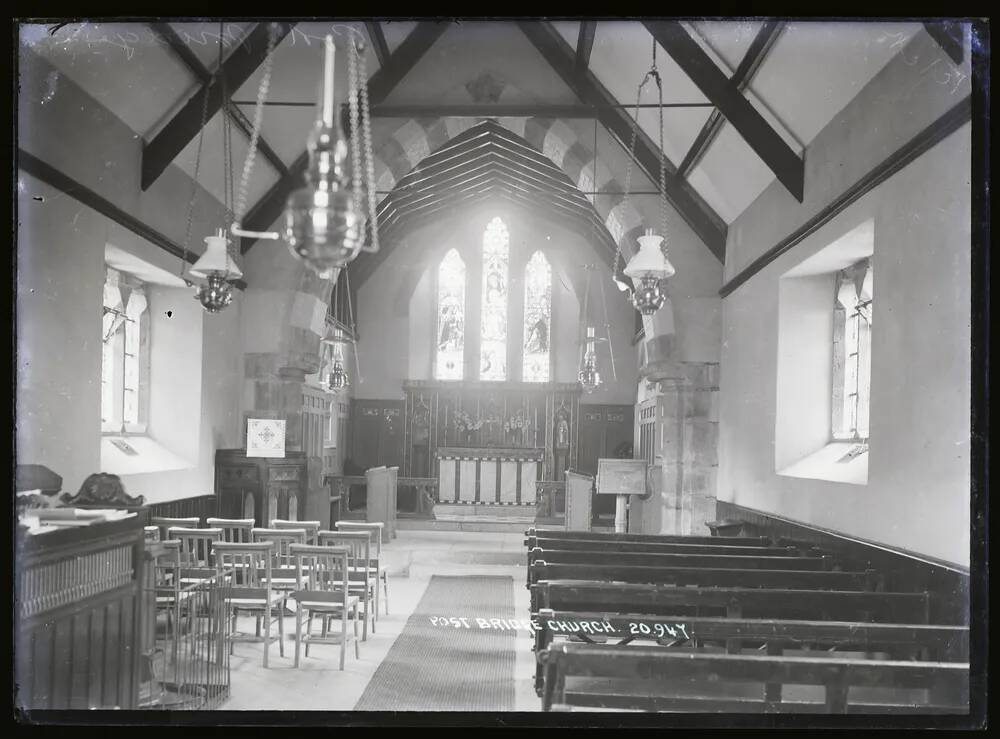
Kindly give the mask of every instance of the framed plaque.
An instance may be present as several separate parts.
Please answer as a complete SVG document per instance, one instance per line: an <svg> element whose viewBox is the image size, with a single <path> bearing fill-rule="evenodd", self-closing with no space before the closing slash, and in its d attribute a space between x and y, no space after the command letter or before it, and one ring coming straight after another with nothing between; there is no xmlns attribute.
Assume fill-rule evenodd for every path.
<svg viewBox="0 0 1000 739"><path fill-rule="evenodd" d="M260 457L285 458L285 439L286 421L274 419L247 419L247 430L246 457Z"/></svg>
<svg viewBox="0 0 1000 739"><path fill-rule="evenodd" d="M597 494L606 495L644 495L646 491L646 461L641 459L637 460L602 458L598 460L596 484Z"/></svg>

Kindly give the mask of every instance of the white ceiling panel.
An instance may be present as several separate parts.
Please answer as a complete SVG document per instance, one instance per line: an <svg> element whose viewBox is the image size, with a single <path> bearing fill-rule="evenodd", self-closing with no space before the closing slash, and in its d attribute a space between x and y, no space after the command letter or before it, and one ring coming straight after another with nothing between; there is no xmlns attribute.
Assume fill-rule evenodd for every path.
<svg viewBox="0 0 1000 739"><path fill-rule="evenodd" d="M691 23L691 27L701 38L723 61L727 68L723 67L723 71L729 76L735 71L763 23L759 21L740 20L742 21L702 21Z"/></svg>
<svg viewBox="0 0 1000 739"><path fill-rule="evenodd" d="M46 59L65 75L139 134L145 135L157 122L197 81L167 46L145 24L125 23L71 23L50 34L47 26L21 26L21 41Z"/></svg>
<svg viewBox="0 0 1000 739"><path fill-rule="evenodd" d="M798 140L807 145L830 121L905 45L920 28L920 23L842 22L819 22L798 21L787 24L751 84L750 89L762 99L771 112L787 125Z"/></svg>
<svg viewBox="0 0 1000 739"><path fill-rule="evenodd" d="M723 124L718 135L698 165L690 174L688 180L726 222L730 223L744 211L774 179L774 175L734 128L728 122Z"/></svg>
<svg viewBox="0 0 1000 739"><path fill-rule="evenodd" d="M300 155L306 150L306 140L317 117L318 107L303 107L265 106L262 119L261 135L286 165L290 165ZM241 106L244 113L252 122L255 108L249 106Z"/></svg>
<svg viewBox="0 0 1000 739"><path fill-rule="evenodd" d="M298 23L275 49L269 90L267 99L271 101L316 103L320 100L324 58L324 41L326 34L333 33L336 47L335 72L335 97L338 103L347 100L348 66L346 52L348 40L354 38L352 31L360 34L365 41L365 62L368 78L378 70L378 62L371 44L367 43L367 36L362 23ZM263 71L263 64L244 84L233 97L240 101L255 100Z"/></svg>
<svg viewBox="0 0 1000 739"><path fill-rule="evenodd" d="M198 173L198 182L221 202L225 202L223 156L222 114L216 114L205 127L200 166ZM247 209L251 208L278 178L277 173L266 160L258 152L248 187ZM232 132L232 165L234 198L238 193L239 182L248 148L248 142L241 132L234 128ZM198 136L196 136L173 162L180 167L190 176L194 177L197 158Z"/></svg>
<svg viewBox="0 0 1000 739"><path fill-rule="evenodd" d="M681 162L709 117L713 108L707 107L695 108L664 108L663 113L663 148L668 160L677 166ZM659 112L655 109L639 109L639 120L642 130L650 137L654 144L659 145L659 135L657 131L659 124ZM635 112L634 108L629 110L630 117Z"/></svg>
<svg viewBox="0 0 1000 739"><path fill-rule="evenodd" d="M393 53L415 27L418 23L410 21L382 21L380 23L389 51Z"/></svg>
<svg viewBox="0 0 1000 739"><path fill-rule="evenodd" d="M631 105L635 104L637 89L645 74L651 68L653 43L652 37L641 23L636 21L598 22L591 58L590 67L599 80L621 104ZM708 102L706 98L661 47L657 46L657 67L662 79L664 103L699 103ZM643 103L659 101L655 84L651 79L643 89Z"/></svg>
<svg viewBox="0 0 1000 739"><path fill-rule="evenodd" d="M228 57L254 28L256 24L252 22L227 22L221 23L205 23L177 22L169 24L177 34L189 47L207 69L214 71L218 65L220 36L222 41L222 51L223 59Z"/></svg>
<svg viewBox="0 0 1000 739"><path fill-rule="evenodd" d="M580 22L572 21L555 21L551 24L556 30L570 46L575 52L579 38Z"/></svg>

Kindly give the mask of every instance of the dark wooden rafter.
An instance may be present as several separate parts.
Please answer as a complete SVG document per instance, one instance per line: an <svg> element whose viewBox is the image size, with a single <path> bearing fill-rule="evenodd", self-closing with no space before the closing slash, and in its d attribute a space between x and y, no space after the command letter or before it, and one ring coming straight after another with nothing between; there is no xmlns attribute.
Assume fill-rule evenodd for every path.
<svg viewBox="0 0 1000 739"><path fill-rule="evenodd" d="M176 157L197 135L201 128L204 95L208 96L207 119L213 117L223 106L222 85L206 82L153 139L145 144L143 149L141 171L141 186L143 190L148 189ZM223 63L221 74L225 79L227 90L234 92L245 83L265 59L267 54L269 24L263 23L257 25ZM276 45L291 31L295 23L276 23Z"/></svg>
<svg viewBox="0 0 1000 739"><path fill-rule="evenodd" d="M956 65L961 65L964 60L964 31L961 23L950 21L936 21L922 23L927 32Z"/></svg>
<svg viewBox="0 0 1000 739"><path fill-rule="evenodd" d="M588 69L596 31L596 21L581 21L580 25L576 51L576 63L577 69L582 71Z"/></svg>
<svg viewBox="0 0 1000 739"><path fill-rule="evenodd" d="M557 73L585 104L596 106L597 118L624 150L628 153L634 125L631 116L589 70L577 70L574 53L554 28L548 22L522 21L518 23L522 31ZM667 178L665 194L668 200L719 261L724 261L727 225L697 193L690 184L676 177L676 167L665 158ZM640 128L638 132L635 151L636 164L653 183L658 183L661 154L657 146Z"/></svg>
<svg viewBox="0 0 1000 739"><path fill-rule="evenodd" d="M678 21L644 21L645 26L656 40L709 100L713 103L784 186L800 203L803 199L804 187L804 161L767 122Z"/></svg>
<svg viewBox="0 0 1000 739"><path fill-rule="evenodd" d="M204 87L212 80L212 74L177 33L169 23L159 22L150 24L151 29L165 42ZM227 100L224 104L224 112L249 141L252 135L252 123L238 106ZM287 172L287 168L279 156L262 136L258 134L258 150L282 177Z"/></svg>
<svg viewBox="0 0 1000 739"><path fill-rule="evenodd" d="M382 102L448 27L448 22L421 21L371 77L368 82L369 104L374 106ZM282 213L289 195L302 184L302 178L309 164L308 152L304 151L288 168L287 174L277 181L248 213L242 226L249 230L266 231ZM241 252L245 254L258 240L244 237L241 241Z"/></svg>
<svg viewBox="0 0 1000 739"><path fill-rule="evenodd" d="M374 21L367 21L365 26L379 63L380 67L385 65L390 55L390 51L380 24Z"/></svg>
<svg viewBox="0 0 1000 739"><path fill-rule="evenodd" d="M741 95L747 88L780 34L783 24L776 21L766 21L761 27L746 52L741 62L730 79L730 84L734 85ZM715 107L678 168L678 176L686 178L697 165L719 133L725 120L719 109Z"/></svg>

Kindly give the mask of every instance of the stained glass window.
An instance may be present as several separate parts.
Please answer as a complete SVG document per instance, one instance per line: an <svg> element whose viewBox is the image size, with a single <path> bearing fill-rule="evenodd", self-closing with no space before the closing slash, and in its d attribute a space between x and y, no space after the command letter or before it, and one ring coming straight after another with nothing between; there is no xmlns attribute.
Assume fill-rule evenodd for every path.
<svg viewBox="0 0 1000 739"><path fill-rule="evenodd" d="M438 269L438 285L435 378L439 380L463 380L464 353L465 297L466 268L464 263L456 250L452 249L445 256Z"/></svg>
<svg viewBox="0 0 1000 739"><path fill-rule="evenodd" d="M545 382L549 381L551 320L551 268L545 256L539 250L529 260L525 269L524 332L522 377L525 382Z"/></svg>
<svg viewBox="0 0 1000 739"><path fill-rule="evenodd" d="M487 226L483 238L483 280L480 361L480 380L502 381L507 378L506 358L507 332L509 237L507 227L499 217L495 217Z"/></svg>

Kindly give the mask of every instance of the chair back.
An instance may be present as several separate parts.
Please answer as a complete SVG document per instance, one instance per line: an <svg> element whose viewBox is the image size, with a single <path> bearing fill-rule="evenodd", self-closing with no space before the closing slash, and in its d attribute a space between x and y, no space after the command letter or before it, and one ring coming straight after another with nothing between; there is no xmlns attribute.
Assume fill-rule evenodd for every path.
<svg viewBox="0 0 1000 739"><path fill-rule="evenodd" d="M160 542L160 527L151 525L144 527L144 540L147 542Z"/></svg>
<svg viewBox="0 0 1000 739"><path fill-rule="evenodd" d="M371 557L371 539L370 532L364 531L319 531L318 536L318 543L322 546L332 546L347 547L349 554L349 566L353 568L370 567Z"/></svg>
<svg viewBox="0 0 1000 739"><path fill-rule="evenodd" d="M253 518L243 519L207 518L206 523L210 527L223 529L223 541L231 543L250 543L251 535L251 531L254 527L255 520Z"/></svg>
<svg viewBox="0 0 1000 739"><path fill-rule="evenodd" d="M338 531L368 531L374 544L374 559L380 558L384 525L382 522L371 522L349 521L339 520L335 522L335 526Z"/></svg>
<svg viewBox="0 0 1000 739"><path fill-rule="evenodd" d="M335 603L339 601L346 607L348 597L349 579L349 562L350 552L348 547L292 544L289 549L296 571L296 593L307 592L311 598L318 594L327 594L326 600Z"/></svg>
<svg viewBox="0 0 1000 739"><path fill-rule="evenodd" d="M216 528L199 528L169 527L167 533L169 539L180 541L180 560L182 565L188 567L211 567L212 543L222 540L222 529Z"/></svg>
<svg viewBox="0 0 1000 739"><path fill-rule="evenodd" d="M254 590L271 590L273 552L275 548L274 542L264 541L255 543L243 542L221 542L213 542L213 550L217 572L221 575L224 571L231 576L231 586L234 592L233 597L242 597L239 591Z"/></svg>
<svg viewBox="0 0 1000 739"><path fill-rule="evenodd" d="M298 521L277 519L273 519L270 523L270 528L275 529L306 529L307 539L306 544L317 544L317 535L321 526L321 521Z"/></svg>
<svg viewBox="0 0 1000 739"><path fill-rule="evenodd" d="M168 539L167 530L171 527L198 528L200 524L200 517L175 518L165 517L154 517L149 518L150 525L160 528L160 540Z"/></svg>
<svg viewBox="0 0 1000 739"><path fill-rule="evenodd" d="M285 568L294 566L294 559L291 554L290 547L295 544L306 545L306 530L302 528L290 529L262 528L252 528L251 533L251 542L258 542L269 541L274 542L275 548L273 555L273 567Z"/></svg>

